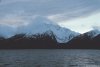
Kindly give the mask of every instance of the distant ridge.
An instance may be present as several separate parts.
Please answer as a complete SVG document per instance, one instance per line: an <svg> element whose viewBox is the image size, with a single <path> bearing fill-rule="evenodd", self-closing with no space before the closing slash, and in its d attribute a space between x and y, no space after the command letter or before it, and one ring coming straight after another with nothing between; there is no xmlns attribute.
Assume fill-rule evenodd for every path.
<svg viewBox="0 0 100 67"><path fill-rule="evenodd" d="M88 32L75 37L68 42L66 43L61 43L57 42L56 38L53 32L51 30L51 33L50 31L48 35L48 32L41 34L39 34L28 36L25 34L17 34L13 36L10 38L5 39L4 37L0 37L0 49L100 49L100 34L98 34L98 35L94 37L90 36L90 35L93 33ZM88 33L89 33L91 34L89 35Z"/></svg>
<svg viewBox="0 0 100 67"><path fill-rule="evenodd" d="M48 19L44 17L39 17L39 16L35 18L34 18L30 24L26 26L19 27L17 31L8 26L6 26L0 25L0 49L34 49L32 48L37 49L37 48L46 49L100 49L100 31L99 29L95 29L85 33L84 34L80 34L70 30L71 29L67 29L59 26L60 25L55 24L51 21Z"/></svg>
<svg viewBox="0 0 100 67"><path fill-rule="evenodd" d="M100 49L100 31L98 30L94 30L90 31L86 33L80 35L74 38L66 44L69 44L67 46L68 48L72 48L73 50L73 48L78 49Z"/></svg>

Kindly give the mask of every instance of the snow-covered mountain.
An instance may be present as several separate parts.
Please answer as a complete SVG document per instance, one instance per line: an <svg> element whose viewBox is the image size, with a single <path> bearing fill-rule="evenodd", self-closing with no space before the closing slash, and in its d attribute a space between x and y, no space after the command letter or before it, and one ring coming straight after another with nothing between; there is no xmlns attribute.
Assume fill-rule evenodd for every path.
<svg viewBox="0 0 100 67"><path fill-rule="evenodd" d="M86 34L92 38L93 38L99 35L100 34L100 30L98 29L94 29L86 33L84 34Z"/></svg>
<svg viewBox="0 0 100 67"><path fill-rule="evenodd" d="M73 38L77 36L78 35L80 34L78 33L77 33L68 29L61 27L55 23L48 19L44 17L36 16L38 17L36 17L32 20L29 21L31 22L27 25L18 27L19 28L14 28L7 25L2 25L1 23L0 28L0 36L2 36L6 38L8 38L14 36L16 34L22 34L23 33L27 35L25 36L29 36L38 34L42 34L46 33L50 35L52 34L49 32L53 32L53 34L56 38L56 40L60 43L65 43L69 41Z"/></svg>
<svg viewBox="0 0 100 67"><path fill-rule="evenodd" d="M50 32L51 30L59 43L64 43L70 41L72 38L77 36L78 35L80 34L78 33L77 33L68 29L60 27L60 26L55 23L54 23L48 19L43 17L39 17L39 16L35 18L34 18L31 23L26 26L19 27L17 32L18 34L21 33L26 33L27 36L29 36L33 35L46 33L50 35Z"/></svg>

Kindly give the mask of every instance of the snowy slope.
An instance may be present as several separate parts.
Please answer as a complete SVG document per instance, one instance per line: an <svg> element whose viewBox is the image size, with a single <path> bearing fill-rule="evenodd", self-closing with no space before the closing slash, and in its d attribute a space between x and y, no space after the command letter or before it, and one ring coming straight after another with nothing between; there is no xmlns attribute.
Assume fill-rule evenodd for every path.
<svg viewBox="0 0 100 67"><path fill-rule="evenodd" d="M100 34L100 30L99 29L96 29L92 30L86 33L89 37L90 35L92 39L93 38Z"/></svg>
<svg viewBox="0 0 100 67"><path fill-rule="evenodd" d="M46 33L46 31L49 35L49 31L52 31L56 38L59 43L63 43L67 42L73 38L74 37L78 35L78 33L77 33L65 28L63 28L49 20L49 19L43 17L39 17L39 16L35 18L34 18L30 24L26 26L21 26L23 27L18 28L18 33L26 33L28 35L41 34Z"/></svg>

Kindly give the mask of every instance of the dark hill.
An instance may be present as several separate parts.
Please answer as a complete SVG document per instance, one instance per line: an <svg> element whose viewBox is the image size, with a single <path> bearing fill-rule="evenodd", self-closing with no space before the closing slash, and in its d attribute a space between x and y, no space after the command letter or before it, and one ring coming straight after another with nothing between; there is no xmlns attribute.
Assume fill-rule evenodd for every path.
<svg viewBox="0 0 100 67"><path fill-rule="evenodd" d="M40 35L40 34L28 36L25 34L15 34L17 35L10 37L12 38L6 38L0 37L0 49L38 49L36 48L41 49L100 49L100 34L94 37L90 37L92 36L85 34L87 33L83 34L82 34L74 38L68 42L66 43L58 43L53 33L51 31L51 34L49 35L46 33Z"/></svg>
<svg viewBox="0 0 100 67"><path fill-rule="evenodd" d="M75 49L100 49L100 35L97 36L93 38L90 38L92 37L85 34L83 34L74 38L70 41L68 42L66 48Z"/></svg>
<svg viewBox="0 0 100 67"><path fill-rule="evenodd" d="M1 38L0 39L0 49L26 49L30 48L28 49L35 48L56 48L57 46L57 42L53 34L51 35L53 36L51 36L47 34L43 34L39 35L40 34L36 35L32 35L31 37L26 37L26 35L24 34L18 34L12 37L7 39Z"/></svg>

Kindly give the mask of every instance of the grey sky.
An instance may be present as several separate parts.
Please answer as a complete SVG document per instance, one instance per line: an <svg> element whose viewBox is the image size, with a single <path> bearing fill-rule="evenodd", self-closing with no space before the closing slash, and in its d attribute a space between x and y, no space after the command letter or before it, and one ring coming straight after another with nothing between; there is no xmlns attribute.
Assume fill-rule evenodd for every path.
<svg viewBox="0 0 100 67"><path fill-rule="evenodd" d="M44 16L50 19L55 22L64 27L69 28L72 30L83 33L87 31L93 29L91 28L97 25L98 26L100 25L99 18L98 19L100 12L100 0L2 0L0 4L0 24L6 24L10 25L9 24L14 26L19 25L17 26L28 24L34 16L38 15L40 16ZM83 29L83 31L80 30ZM84 25L84 29L83 27ZM95 19L92 19L93 18Z"/></svg>

